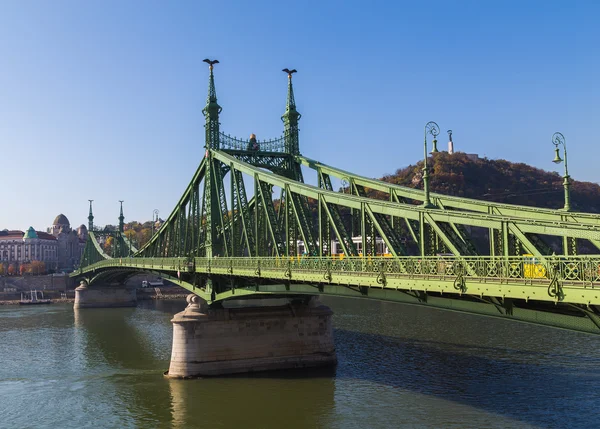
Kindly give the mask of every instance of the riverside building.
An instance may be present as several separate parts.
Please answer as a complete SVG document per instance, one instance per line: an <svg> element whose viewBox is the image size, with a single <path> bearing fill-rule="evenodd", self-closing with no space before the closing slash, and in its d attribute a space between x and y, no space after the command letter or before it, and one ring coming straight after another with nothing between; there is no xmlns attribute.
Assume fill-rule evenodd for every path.
<svg viewBox="0 0 600 429"><path fill-rule="evenodd" d="M67 217L60 213L55 219L52 225L46 232L36 231L31 227L25 232L18 230L6 230L0 231L0 264L4 265L5 271L11 263L18 271L18 266L35 261L43 261L47 270L62 271L72 271L80 262L88 232L86 227L82 225L76 230L72 230Z"/></svg>

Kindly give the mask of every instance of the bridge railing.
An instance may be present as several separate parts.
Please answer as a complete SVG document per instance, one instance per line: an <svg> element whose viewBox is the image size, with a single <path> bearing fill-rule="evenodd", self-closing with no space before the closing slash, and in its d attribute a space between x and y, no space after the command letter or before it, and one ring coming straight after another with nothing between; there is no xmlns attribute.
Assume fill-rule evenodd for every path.
<svg viewBox="0 0 600 429"><path fill-rule="evenodd" d="M256 141L256 146L249 140L240 139L220 132L219 139L220 148L226 150L252 151L271 152L278 152L282 153L285 152L285 138L283 137L268 140Z"/></svg>
<svg viewBox="0 0 600 429"><path fill-rule="evenodd" d="M284 258L195 258L196 271L210 271L214 269L276 270L311 271L338 273L354 273L358 275L373 274L380 274L405 276L470 277L476 278L549 280L555 277L559 280L591 283L600 282L600 256L559 258L550 257L544 262L534 258L522 257L386 257L335 257L307 257L300 256Z"/></svg>
<svg viewBox="0 0 600 429"><path fill-rule="evenodd" d="M544 262L527 257L345 257L300 257L260 258L244 257L228 258L224 257L210 258L143 258L125 257L100 261L88 267L83 267L83 271L94 270L105 267L178 272L229 273L234 275L241 270L245 276L250 270L257 275L262 271L276 270L280 272L284 270L338 274L375 275L421 277L457 277L504 280L548 281L555 278L562 281L569 282L600 283L600 256L557 258L550 257Z"/></svg>
<svg viewBox="0 0 600 429"><path fill-rule="evenodd" d="M182 271L180 272L190 271L189 258L152 258L130 257L123 257L121 258L114 258L100 261L85 267L81 267L80 272L93 271L102 268L121 268L125 269L130 268L136 268L142 270L154 270L159 271L163 270L170 271Z"/></svg>

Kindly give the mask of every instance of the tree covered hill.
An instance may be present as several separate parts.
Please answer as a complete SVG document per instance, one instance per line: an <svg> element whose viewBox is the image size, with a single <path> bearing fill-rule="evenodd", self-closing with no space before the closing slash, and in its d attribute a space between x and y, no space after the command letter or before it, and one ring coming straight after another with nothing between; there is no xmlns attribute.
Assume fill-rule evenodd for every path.
<svg viewBox="0 0 600 429"><path fill-rule="evenodd" d="M549 172L521 163L514 163L504 160L492 160L485 158L480 158L460 152L454 153L440 152L427 159L430 170L430 187L432 192L455 196L505 203L557 209L564 207L563 177L555 172ZM595 183L571 180L571 206L573 211L600 213L600 186ZM386 175L381 180L404 186L423 189L422 172L423 162L397 170L394 174ZM562 172L564 168L562 164L556 167Z"/></svg>

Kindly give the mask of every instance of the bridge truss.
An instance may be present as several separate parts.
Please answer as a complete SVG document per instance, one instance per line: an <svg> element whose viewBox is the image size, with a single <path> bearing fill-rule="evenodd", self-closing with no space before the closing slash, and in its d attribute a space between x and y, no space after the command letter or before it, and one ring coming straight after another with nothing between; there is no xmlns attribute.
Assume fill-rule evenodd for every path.
<svg viewBox="0 0 600 429"><path fill-rule="evenodd" d="M205 118L205 156L173 211L151 240L137 251L123 234L122 210L113 255L106 254L98 243L103 232L93 230L90 205L90 232L79 270L73 274L89 284L119 282L141 271L156 272L217 306L226 299L273 296L305 297L326 294L384 299L508 318L600 334L600 255L577 256L578 244L588 240L589 246L600 250L600 216L496 203L432 194L433 208L425 207L423 191L382 182L322 164L300 154L298 122L301 116L296 109L291 72L289 77L283 136L274 140L238 139L220 132L218 105L211 63ZM304 183L302 165L316 174L318 187ZM334 190L332 178L347 183L343 192Z"/></svg>

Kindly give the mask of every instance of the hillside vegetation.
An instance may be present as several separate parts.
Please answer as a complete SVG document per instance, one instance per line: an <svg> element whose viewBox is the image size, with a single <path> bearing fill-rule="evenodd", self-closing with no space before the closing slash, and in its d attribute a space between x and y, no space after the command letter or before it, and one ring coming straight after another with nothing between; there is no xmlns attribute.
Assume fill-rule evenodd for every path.
<svg viewBox="0 0 600 429"><path fill-rule="evenodd" d="M439 152L427 160L430 171L430 191L449 195L505 203L557 209L564 207L563 177L555 172L549 172L521 163L514 163L504 160L492 160L485 158L471 158L464 153L459 152L451 155L446 152ZM600 213L600 186L596 183L576 181L571 180L571 206L573 211ZM386 175L381 180L404 186L423 189L422 172L423 162L397 170L394 174ZM556 167L561 173L564 168L562 164Z"/></svg>

